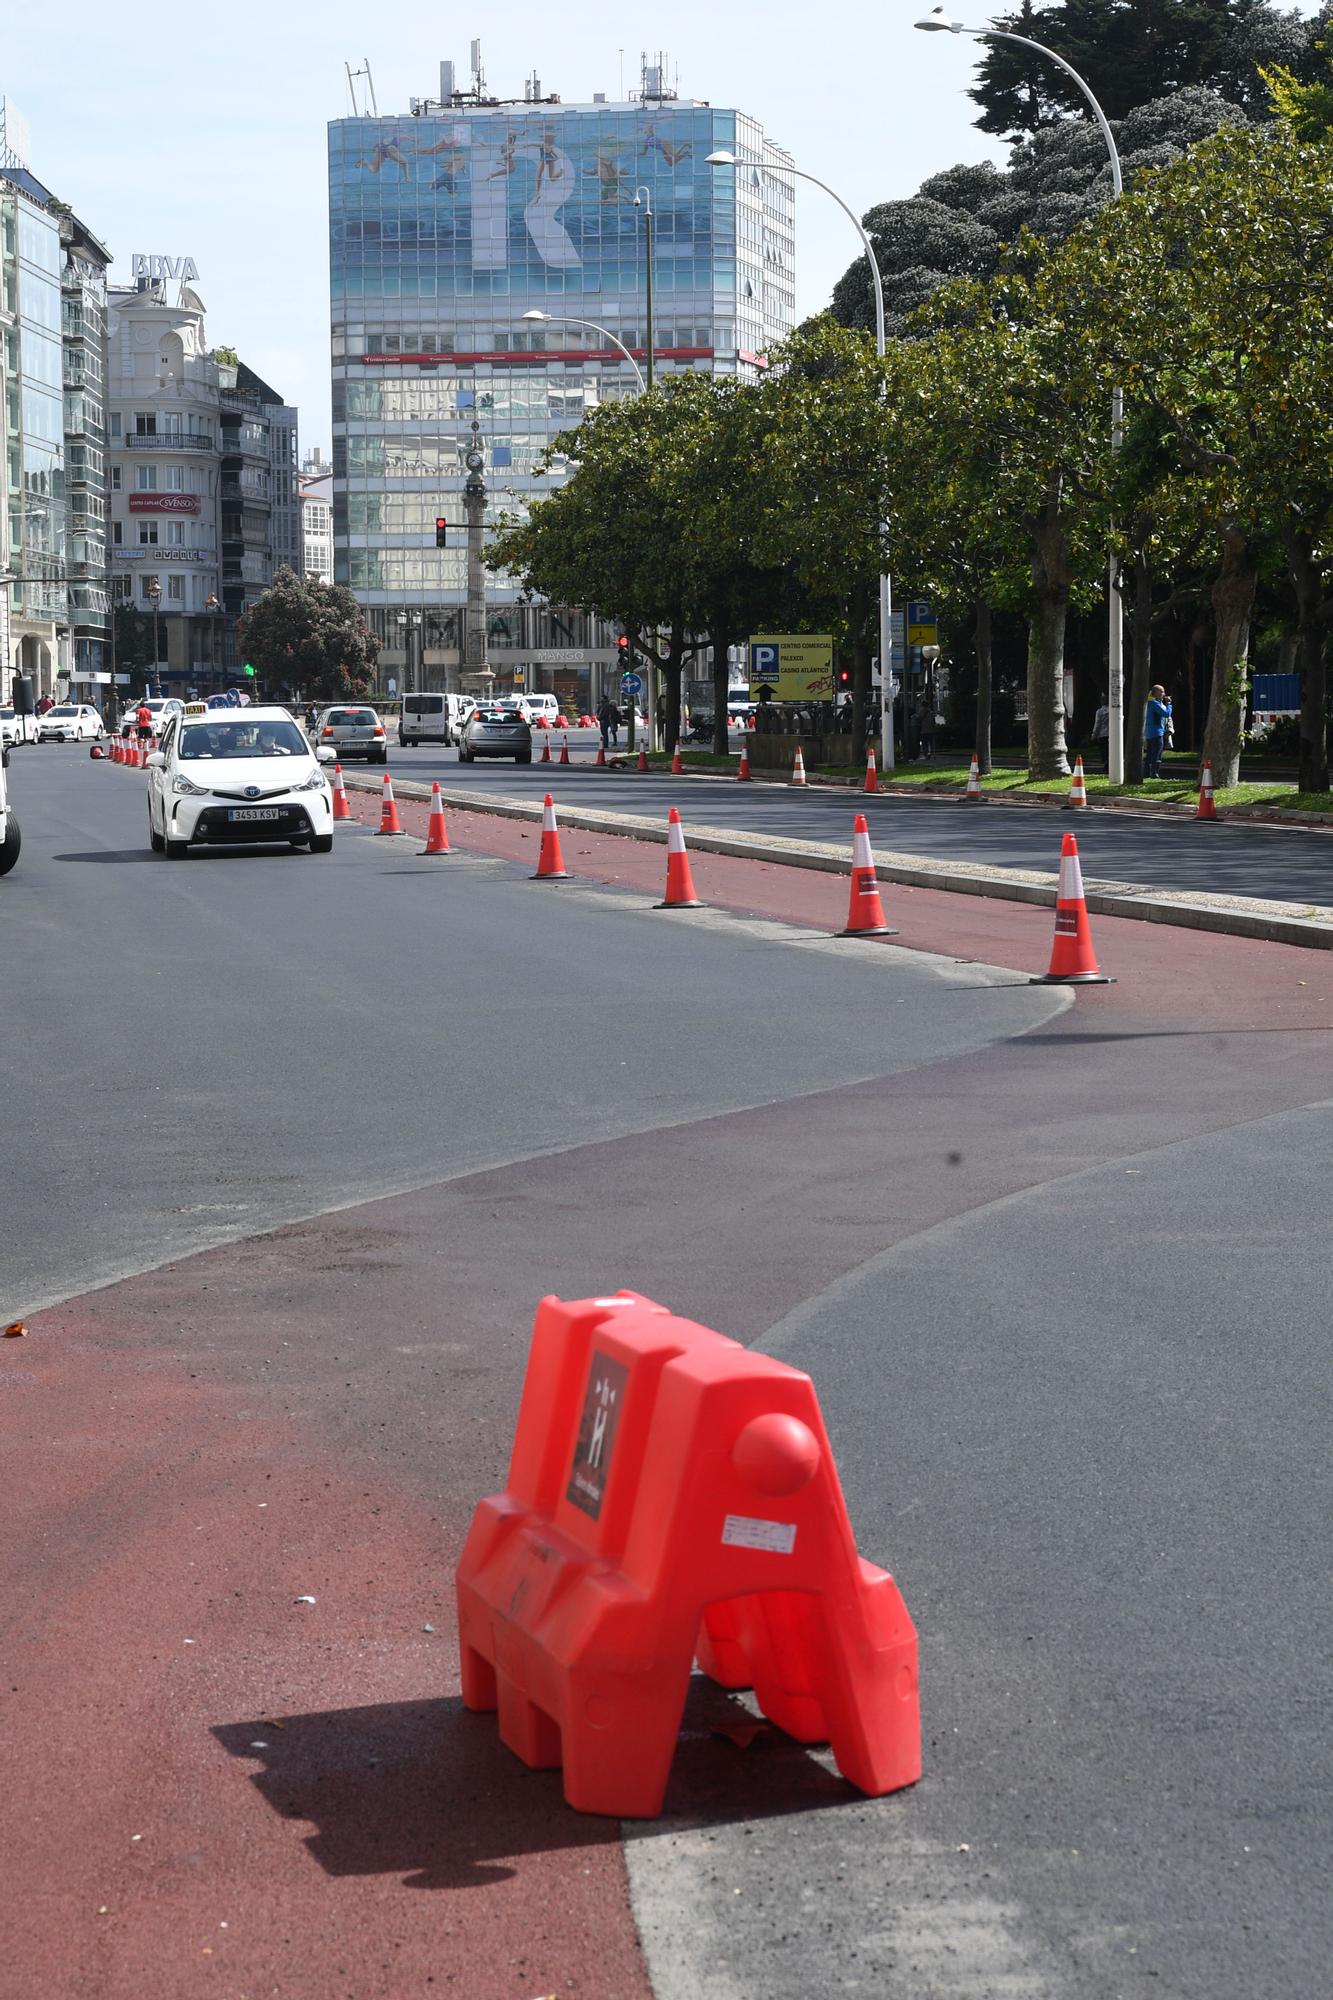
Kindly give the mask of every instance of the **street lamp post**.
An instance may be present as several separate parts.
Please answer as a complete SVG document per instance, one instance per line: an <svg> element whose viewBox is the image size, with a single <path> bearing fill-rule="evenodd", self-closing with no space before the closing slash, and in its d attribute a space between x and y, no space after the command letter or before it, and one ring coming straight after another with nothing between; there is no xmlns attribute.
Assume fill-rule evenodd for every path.
<svg viewBox="0 0 1333 2000"><path fill-rule="evenodd" d="M590 329L603 337L622 354L634 372L640 393L646 390L647 384L644 374L628 347L608 328L586 319L563 315L553 315L535 308L522 314L521 319L526 322L567 324Z"/></svg>
<svg viewBox="0 0 1333 2000"><path fill-rule="evenodd" d="M893 771L895 764L893 709L891 625L892 601L891 576L885 571L879 578L879 644L881 691L881 755L885 772ZM872 244L859 216L832 188L812 174L785 163L777 166L766 164L765 171L785 173L810 182L834 200L851 222L861 241L871 275L875 309L876 352L882 363L886 352L885 306L882 278ZM706 165L736 167L739 163L735 154L726 151L717 151L707 156Z"/></svg>
<svg viewBox="0 0 1333 2000"><path fill-rule="evenodd" d="M396 622L403 629L404 637L406 691L419 693L424 676L422 669L423 635L424 612L405 612L397 614ZM414 653L414 635L417 640Z"/></svg>
<svg viewBox="0 0 1333 2000"><path fill-rule="evenodd" d="M920 31L964 34L979 40L1004 40L1021 45L1049 59L1070 77L1089 106L1108 151L1114 197L1124 192L1121 164L1113 133L1100 104L1082 76L1057 52L1027 37L991 27L974 30L954 21L940 5L926 18L914 24ZM1118 585L1119 568L1113 548L1108 559L1108 777L1111 784L1124 783L1124 762L1123 611ZM1118 386L1112 390L1111 421L1111 452L1119 453L1123 442L1123 390Z"/></svg>
<svg viewBox="0 0 1333 2000"><path fill-rule="evenodd" d="M145 594L152 603L153 611L153 693L155 698L160 698L162 691L161 684L159 650L159 611L161 592L161 586L158 578L152 577L145 582Z"/></svg>
<svg viewBox="0 0 1333 2000"><path fill-rule="evenodd" d="M650 189L644 184L635 189L634 206L643 208L645 225L646 287L645 299L646 319L646 386L650 391L654 383L654 337L653 246L654 220Z"/></svg>
<svg viewBox="0 0 1333 2000"><path fill-rule="evenodd" d="M484 561L484 527L487 493L484 477L484 460L479 422L474 418L471 425L471 440L464 460L468 474L464 490L464 506L467 529L467 630L466 653L469 675L480 678L487 670L487 645Z"/></svg>

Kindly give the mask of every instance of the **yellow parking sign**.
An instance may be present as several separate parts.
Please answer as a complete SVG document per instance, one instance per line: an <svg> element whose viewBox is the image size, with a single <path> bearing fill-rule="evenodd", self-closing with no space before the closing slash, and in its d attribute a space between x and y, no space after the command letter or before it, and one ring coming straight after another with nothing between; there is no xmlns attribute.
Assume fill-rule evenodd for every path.
<svg viewBox="0 0 1333 2000"><path fill-rule="evenodd" d="M833 641L830 635L792 634L760 634L749 639L750 686L752 696L756 696L761 688L767 687L776 701L830 700L833 696Z"/></svg>

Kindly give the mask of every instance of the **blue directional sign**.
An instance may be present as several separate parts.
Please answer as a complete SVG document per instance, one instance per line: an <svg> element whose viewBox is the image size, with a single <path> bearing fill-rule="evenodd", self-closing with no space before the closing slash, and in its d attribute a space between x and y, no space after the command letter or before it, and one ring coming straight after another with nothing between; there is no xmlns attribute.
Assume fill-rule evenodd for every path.
<svg viewBox="0 0 1333 2000"><path fill-rule="evenodd" d="M643 689L643 679L638 673L624 673L621 678L621 686L622 692L628 695L638 695Z"/></svg>

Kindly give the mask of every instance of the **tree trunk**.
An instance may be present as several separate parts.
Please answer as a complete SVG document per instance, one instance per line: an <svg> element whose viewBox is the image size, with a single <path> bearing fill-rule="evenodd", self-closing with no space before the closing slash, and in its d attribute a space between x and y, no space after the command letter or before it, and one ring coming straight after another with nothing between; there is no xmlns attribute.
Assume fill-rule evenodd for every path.
<svg viewBox="0 0 1333 2000"><path fill-rule="evenodd" d="M974 746L980 775L985 776L992 771L992 745L991 741L993 660L992 655L993 627L992 608L987 602L979 601L975 608L975 654L977 675L976 720Z"/></svg>
<svg viewBox="0 0 1333 2000"><path fill-rule="evenodd" d="M1238 782L1245 701L1246 654L1257 579L1253 557L1245 533L1234 524L1224 531L1222 562L1211 591L1215 630L1210 699L1204 734L1203 757L1210 763L1214 787L1233 786Z"/></svg>
<svg viewBox="0 0 1333 2000"><path fill-rule="evenodd" d="M1307 532L1288 529L1286 540L1288 564L1297 600L1301 690L1298 787L1301 792L1325 793L1330 789L1327 723L1327 624L1324 601L1324 577L1314 558L1312 536Z"/></svg>
<svg viewBox="0 0 1333 2000"><path fill-rule="evenodd" d="M1145 713L1149 688L1152 684L1153 580L1151 564L1146 554L1140 549L1133 558L1133 612L1130 627L1131 649L1129 685L1123 713L1125 782L1131 786L1143 783Z"/></svg>
<svg viewBox="0 0 1333 2000"><path fill-rule="evenodd" d="M729 628L724 619L717 619L713 625L710 634L712 654L712 671L714 710L713 751L720 756L726 756L729 750L727 708L729 677L728 653L732 642Z"/></svg>
<svg viewBox="0 0 1333 2000"><path fill-rule="evenodd" d="M1071 583L1067 546L1057 499L1052 499L1032 528L1031 543L1035 608L1030 622L1027 685L1028 725L1028 774L1031 779L1049 779L1069 774L1065 730L1064 691L1064 651Z"/></svg>

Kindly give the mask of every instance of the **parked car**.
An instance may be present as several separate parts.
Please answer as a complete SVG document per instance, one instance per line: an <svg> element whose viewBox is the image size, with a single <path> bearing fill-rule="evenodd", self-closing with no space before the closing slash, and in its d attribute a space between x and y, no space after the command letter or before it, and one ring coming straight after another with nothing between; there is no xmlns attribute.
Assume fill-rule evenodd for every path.
<svg viewBox="0 0 1333 2000"><path fill-rule="evenodd" d="M23 744L34 744L37 740L37 719L34 715L18 713L13 706L0 707L0 748Z"/></svg>
<svg viewBox="0 0 1333 2000"><path fill-rule="evenodd" d="M404 694L398 728L398 742L405 747L413 747L422 742L448 744L456 740L465 720L476 705L475 699L457 694L427 691Z"/></svg>
<svg viewBox="0 0 1333 2000"><path fill-rule="evenodd" d="M459 762L466 763L480 757L513 757L518 764L532 763L532 729L526 718L514 708L487 705L473 709L463 728L459 745Z"/></svg>
<svg viewBox="0 0 1333 2000"><path fill-rule="evenodd" d="M317 741L321 746L333 749L340 760L363 755L370 762L387 763L387 740L385 730L377 711L363 704L348 703L331 706L324 711L320 721Z"/></svg>
<svg viewBox="0 0 1333 2000"><path fill-rule="evenodd" d="M18 859L21 845L21 835L17 818L9 806L7 777L9 761L8 746L0 745L0 876L6 875L15 865Z"/></svg>
<svg viewBox="0 0 1333 2000"><path fill-rule="evenodd" d="M322 765L334 761L331 749L312 749L301 729L284 707L254 704L243 710L207 710L201 705L167 721L160 748L150 753L147 784L150 847L172 859L184 858L191 844L281 843L325 854L333 847L332 795Z"/></svg>
<svg viewBox="0 0 1333 2000"><path fill-rule="evenodd" d="M528 693L522 698L526 705L529 722L544 722L549 727L560 727L561 717L558 700L553 693Z"/></svg>
<svg viewBox="0 0 1333 2000"><path fill-rule="evenodd" d="M105 733L101 716L98 710L89 704L63 703L55 705L37 718L37 739L38 743L98 739Z"/></svg>

